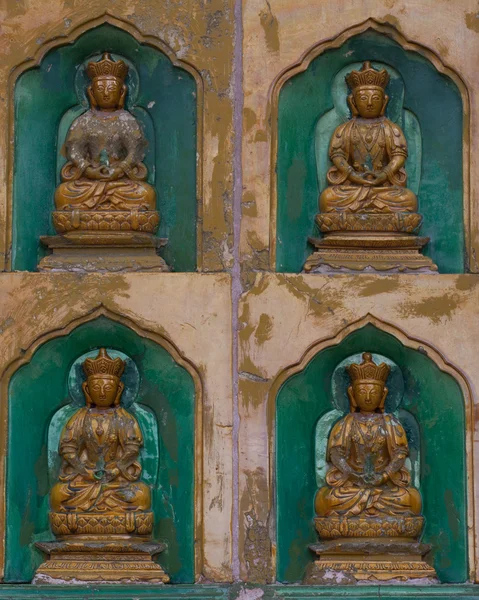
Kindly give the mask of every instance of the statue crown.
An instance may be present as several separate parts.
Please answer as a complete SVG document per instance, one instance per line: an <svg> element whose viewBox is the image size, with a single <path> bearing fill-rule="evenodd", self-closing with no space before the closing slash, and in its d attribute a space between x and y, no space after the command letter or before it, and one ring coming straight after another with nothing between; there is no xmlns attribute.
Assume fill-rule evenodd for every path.
<svg viewBox="0 0 479 600"><path fill-rule="evenodd" d="M109 53L104 52L101 60L97 62L91 62L87 64L86 72L90 79L94 79L103 76L112 76L122 81L124 81L128 72L129 68L125 62L121 60L117 61L113 61Z"/></svg>
<svg viewBox="0 0 479 600"><path fill-rule="evenodd" d="M100 348L98 355L95 359L87 358L83 364L84 371L87 377L95 375L111 375L120 378L123 373L125 366L125 362L120 358L112 359L107 353L106 348Z"/></svg>
<svg viewBox="0 0 479 600"><path fill-rule="evenodd" d="M380 87L384 90L388 84L390 78L388 73L384 68L380 71L375 70L371 65L370 61L365 61L360 71L356 71L354 70L345 77L347 83L351 90L352 91L359 87L368 86L373 86Z"/></svg>
<svg viewBox="0 0 479 600"><path fill-rule="evenodd" d="M390 372L390 368L385 362L378 365L373 361L371 353L366 352L362 354L363 362L360 364L352 363L347 369L349 375L352 383L356 381L364 381L377 382L384 385L388 378Z"/></svg>

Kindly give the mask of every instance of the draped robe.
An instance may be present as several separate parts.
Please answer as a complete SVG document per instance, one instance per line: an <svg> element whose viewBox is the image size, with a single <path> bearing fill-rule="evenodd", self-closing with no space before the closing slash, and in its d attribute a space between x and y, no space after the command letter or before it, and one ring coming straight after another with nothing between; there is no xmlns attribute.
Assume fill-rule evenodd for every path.
<svg viewBox="0 0 479 600"><path fill-rule="evenodd" d="M94 409L85 407L80 409L71 417L62 433L59 448L59 452L63 460L58 482L53 488L51 494L51 507L54 512L110 512L130 510L146 510L150 508L150 492L148 486L139 480L141 473L141 465L137 460L140 448L143 444L142 434L137 421L128 411L121 407L100 413ZM99 477L103 473L115 468L119 468L119 473L111 482Z"/></svg>
<svg viewBox="0 0 479 600"><path fill-rule="evenodd" d="M380 213L385 212L417 212L417 199L414 193L406 187L407 178L404 168L396 170L387 168L393 157L407 158L407 145L404 135L399 126L384 117L376 119L368 119L354 118L338 127L331 138L329 153L331 160L344 159L358 174L368 171L379 172L383 170L387 173L387 181L377 186L369 186L357 184L348 180L348 174L334 166L329 169L327 179L331 185L322 192L319 202L321 212L343 211Z"/></svg>
<svg viewBox="0 0 479 600"><path fill-rule="evenodd" d="M111 112L96 110L90 110L79 116L70 127L65 144L66 155L69 161L62 169L62 181L55 193L55 203L57 210L156 210L156 193L153 187L145 182L147 170L143 163L147 142L136 118L124 109ZM88 167L101 167L107 159L109 168L120 167L125 172L121 178L110 181L89 179L85 172Z"/></svg>
<svg viewBox="0 0 479 600"><path fill-rule="evenodd" d="M333 464L326 476L327 485L320 489L316 497L316 511L319 516L343 516L406 515L421 514L421 500L419 492L410 485L410 474L402 465L408 453L407 439L403 427L393 415L372 413L364 416L359 413L349 413L334 426L328 440L327 459L330 463L333 450L346 461L353 473L359 475L381 473L389 466L391 471L387 482L380 485L367 485L358 482ZM395 462L399 467L391 469Z"/></svg>

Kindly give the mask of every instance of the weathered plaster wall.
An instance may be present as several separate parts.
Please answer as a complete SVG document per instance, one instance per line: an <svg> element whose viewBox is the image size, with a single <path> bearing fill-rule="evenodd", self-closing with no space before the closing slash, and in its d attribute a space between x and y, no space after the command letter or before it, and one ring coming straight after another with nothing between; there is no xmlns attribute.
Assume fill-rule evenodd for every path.
<svg viewBox="0 0 479 600"><path fill-rule="evenodd" d="M0 253L4 258L7 269L10 260L11 228L11 196L13 121L13 85L18 74L26 66L33 66L50 47L75 39L84 30L104 22L110 22L126 30L141 41L155 45L159 43L169 50L172 56L190 65L200 74L204 95L204 113L198 116L200 120L198 132L202 151L199 156L199 184L197 192L201 214L198 234L202 237L198 259L200 270L217 271L232 267L232 153L233 147L232 124L233 103L232 82L234 27L232 0L214 0L207 2L157 2L129 0L82 0L44 0L24 1L8 0L0 6L0 21L2 25L0 40L0 122L4 125L0 139L0 181L5 182L0 189Z"/></svg>
<svg viewBox="0 0 479 600"><path fill-rule="evenodd" d="M202 408L197 417L197 432L201 418L203 422L202 439L196 440L198 458L203 464L203 479L197 483L197 515L204 525L198 529L197 577L214 581L231 581L231 537L232 485L231 466L232 448L231 367L231 283L229 275L166 274L161 276L149 274L135 274L119 276L92 275L88 276L5 273L0 275L0 313L2 317L0 338L1 408L0 427L5 428L7 421L7 386L9 377L24 360L28 360L38 345L47 340L66 333L80 323L102 314L136 329L138 333L158 341L165 340L171 344L181 359L191 364L199 374L198 383L203 391ZM3 477L0 473L0 536L3 541L4 529ZM6 432L2 429L1 468L3 474Z"/></svg>
<svg viewBox="0 0 479 600"><path fill-rule="evenodd" d="M246 266L256 270L263 270L274 264L274 227L269 225L275 220L274 169L274 136L275 122L274 109L279 89L276 83L287 71L299 65L311 49L322 44L325 50L340 34L342 39L367 20L375 20L374 26L379 27L383 24L390 27L390 32L403 38L402 44L410 41L439 56L443 63L457 73L464 83L467 100L470 104L470 114L465 114L465 123L470 125L470 134L466 135L464 147L464 161L471 166L464 171L464 202L471 198L470 215L467 209L465 216L471 222L470 240L471 268L475 273L479 269L475 257L479 240L477 228L477 198L479 166L477 159L478 150L479 104L476 94L472 93L478 86L477 60L478 54L477 3L473 0L423 0L416 2L405 0L341 0L335 3L318 0L273 0L246 0L243 4L244 37L243 184L241 252L244 266L244 280L251 284L253 276Z"/></svg>
<svg viewBox="0 0 479 600"><path fill-rule="evenodd" d="M425 352L444 370L456 378L466 399L467 449L469 460L469 555L471 576L477 571L476 544L479 498L479 487L476 475L479 458L479 406L476 396L479 385L476 348L479 329L476 313L479 300L479 282L474 275L450 276L339 276L263 274L257 276L253 288L243 297L240 307L239 399L241 424L240 435L240 556L244 556L241 576L263 582L275 579L275 552L274 461L274 432L275 398L281 382L305 365L322 348L339 343L350 332L369 322L399 338L404 345ZM261 535L262 544L253 546L250 541Z"/></svg>
<svg viewBox="0 0 479 600"><path fill-rule="evenodd" d="M274 418L270 396L280 377L312 348L330 343L373 315L380 326L415 348L423 347L436 362L461 380L467 399L470 489L469 518L469 557L477 556L479 483L472 484L479 458L478 409L474 404L479 383L476 346L479 333L477 313L479 289L474 275L423 277L288 276L262 273L271 269L274 163L272 159L274 124L271 114L276 81L311 49L370 19L435 54L463 80L470 109L464 147L464 190L471 203L464 217L470 225L470 265L476 273L477 219L479 102L477 98L478 18L475 0L235 0L180 0L5 0L0 9L0 251L9 269L11 229L12 85L21 66L31 65L53 44L67 42L79 32L108 20L144 40L165 43L177 58L193 66L201 75L205 103L201 129L203 137L198 196L203 208L199 226L203 237L199 259L203 274L88 276L5 273L0 276L0 367L4 370L27 354L37 340L60 334L70 324L102 309L150 334L170 341L199 371L204 390L203 480L199 483L204 529L197 544L205 559L198 572L201 581L230 581L234 579L261 583L275 581L275 541L274 482L271 477ZM240 598L261 598L262 589L237 590ZM283 588L273 592L284 598L290 593ZM232 271L211 276L207 271Z"/></svg>

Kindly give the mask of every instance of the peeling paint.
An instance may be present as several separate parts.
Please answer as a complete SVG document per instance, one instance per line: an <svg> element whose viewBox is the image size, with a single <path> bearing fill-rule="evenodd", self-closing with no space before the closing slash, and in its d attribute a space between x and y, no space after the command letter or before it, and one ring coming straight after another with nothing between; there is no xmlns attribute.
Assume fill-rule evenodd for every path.
<svg viewBox="0 0 479 600"><path fill-rule="evenodd" d="M470 13L466 13L465 17L465 21L467 28L477 33L479 32L479 13L477 12L472 12Z"/></svg>
<svg viewBox="0 0 479 600"><path fill-rule="evenodd" d="M279 24L277 19L274 15L269 1L266 0L266 7L259 13L261 26L263 29L267 46L269 50L276 53L279 52L280 47L279 36Z"/></svg>
<svg viewBox="0 0 479 600"><path fill-rule="evenodd" d="M413 299L403 302L398 306L398 310L402 317L426 317L430 319L432 323L438 325L445 319L451 319L452 315L460 306L464 299L458 294L449 292L440 297L429 297L419 300Z"/></svg>

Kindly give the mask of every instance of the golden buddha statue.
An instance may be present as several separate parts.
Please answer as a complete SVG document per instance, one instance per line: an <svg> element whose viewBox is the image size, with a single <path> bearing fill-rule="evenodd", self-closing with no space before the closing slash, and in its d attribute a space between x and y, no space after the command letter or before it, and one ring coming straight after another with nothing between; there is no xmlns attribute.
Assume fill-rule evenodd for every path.
<svg viewBox="0 0 479 600"><path fill-rule="evenodd" d="M376 71L367 60L360 71L353 71L345 77L351 92L347 99L351 114L351 120L338 126L331 137L329 155L332 165L327 174L328 186L321 193L319 199L319 213L315 219L324 238L309 238L316 250L307 260L304 266L305 272L345 272L368 268L378 271L434 271L438 269L430 259L420 255L420 249L430 240L414 236L419 230L423 218L417 213L418 203L415 193L407 187L405 165L408 154L407 142L401 128L386 117L385 113L389 98L385 92L390 78L386 69Z"/></svg>
<svg viewBox="0 0 479 600"><path fill-rule="evenodd" d="M366 61L360 71L353 71L345 78L352 92L348 98L348 102L353 118L336 129L330 143L329 155L333 165L328 171L327 179L330 184L320 195L320 212L325 213L339 211L375 213L386 212L417 212L417 199L414 193L406 187L407 177L404 167L408 153L406 140L399 126L386 118L385 112L389 97L384 93L389 80L389 75L385 69L378 72Z"/></svg>
<svg viewBox="0 0 479 600"><path fill-rule="evenodd" d="M362 365L352 364L348 370L352 384L347 390L352 411L339 421L332 429L328 442L327 459L332 465L326 476L327 485L318 491L315 502L316 514L321 517L339 516L416 515L421 514L421 498L419 493L411 484L410 474L404 466L408 453L408 445L405 432L401 424L394 415L384 413L384 404L389 390L385 385L391 368L384 363L375 365L370 353L364 353Z"/></svg>
<svg viewBox="0 0 479 600"><path fill-rule="evenodd" d="M88 380L82 384L87 406L80 409L70 418L61 435L59 453L63 460L58 482L52 489L50 499L53 523L58 519L55 513L64 514L75 512L104 514L113 511L148 511L151 505L150 490L140 479L142 469L138 459L143 440L139 425L134 416L119 404L124 387L120 380L125 364L119 357L112 361L102 347L96 360L86 359L83 367ZM146 518L152 522L152 512Z"/></svg>
<svg viewBox="0 0 479 600"><path fill-rule="evenodd" d="M139 424L133 415L119 404L125 385L120 381L125 364L121 358L111 359L103 347L95 359L86 358L83 367L87 379L82 386L87 406L77 410L65 425L60 438L59 451L62 461L59 477L50 494L50 526L59 542L37 543L38 547L52 557L37 569L35 583L60 582L66 580L95 581L146 581L159 583L168 582L168 576L151 558L165 548L164 544L151 544L150 539L154 518L152 513L150 488L140 480L142 468L139 460L143 439ZM117 554L128 554L124 562L118 562Z"/></svg>
<svg viewBox="0 0 479 600"><path fill-rule="evenodd" d="M43 258L39 265L39 271L73 271L78 272L101 271L169 271L165 261L157 255L156 249L165 243L154 235L159 228L160 216L156 208L156 190L146 181L148 172L143 162L148 144L139 121L125 108L127 89L125 82L129 67L123 60L114 61L107 52L100 61L87 63L86 72L91 81L87 91L90 108L74 120L67 134L63 150L67 160L61 171L62 182L55 191L55 210L52 215L57 236L45 236L40 239L54 253Z"/></svg>
<svg viewBox="0 0 479 600"><path fill-rule="evenodd" d="M87 91L91 109L76 118L68 132L65 144L65 150L68 161L61 171L62 181L55 193L55 203L57 210L152 210L156 210L156 193L153 187L146 182L147 170L143 162L147 143L139 123L131 113L124 109L127 87L124 82L129 69L123 60L113 61L108 53L104 53L101 61L88 63L86 71L92 82Z"/></svg>
<svg viewBox="0 0 479 600"><path fill-rule="evenodd" d="M338 421L333 427L328 437L327 458L330 467L326 475L326 484L318 490L315 499L315 525L322 542L310 547L319 557L307 574L308 583L321 582L325 571L340 572L344 583L354 583L359 580L405 580L413 578L435 578L435 570L422 559L431 547L416 542L422 531L425 519L421 516L422 504L420 493L411 483L411 476L405 464L408 453L408 444L405 431L396 416L383 412L388 391L386 384L391 368L384 363L376 365L370 353L364 352L362 364L351 364L348 370L351 381L348 391L351 412Z"/></svg>

